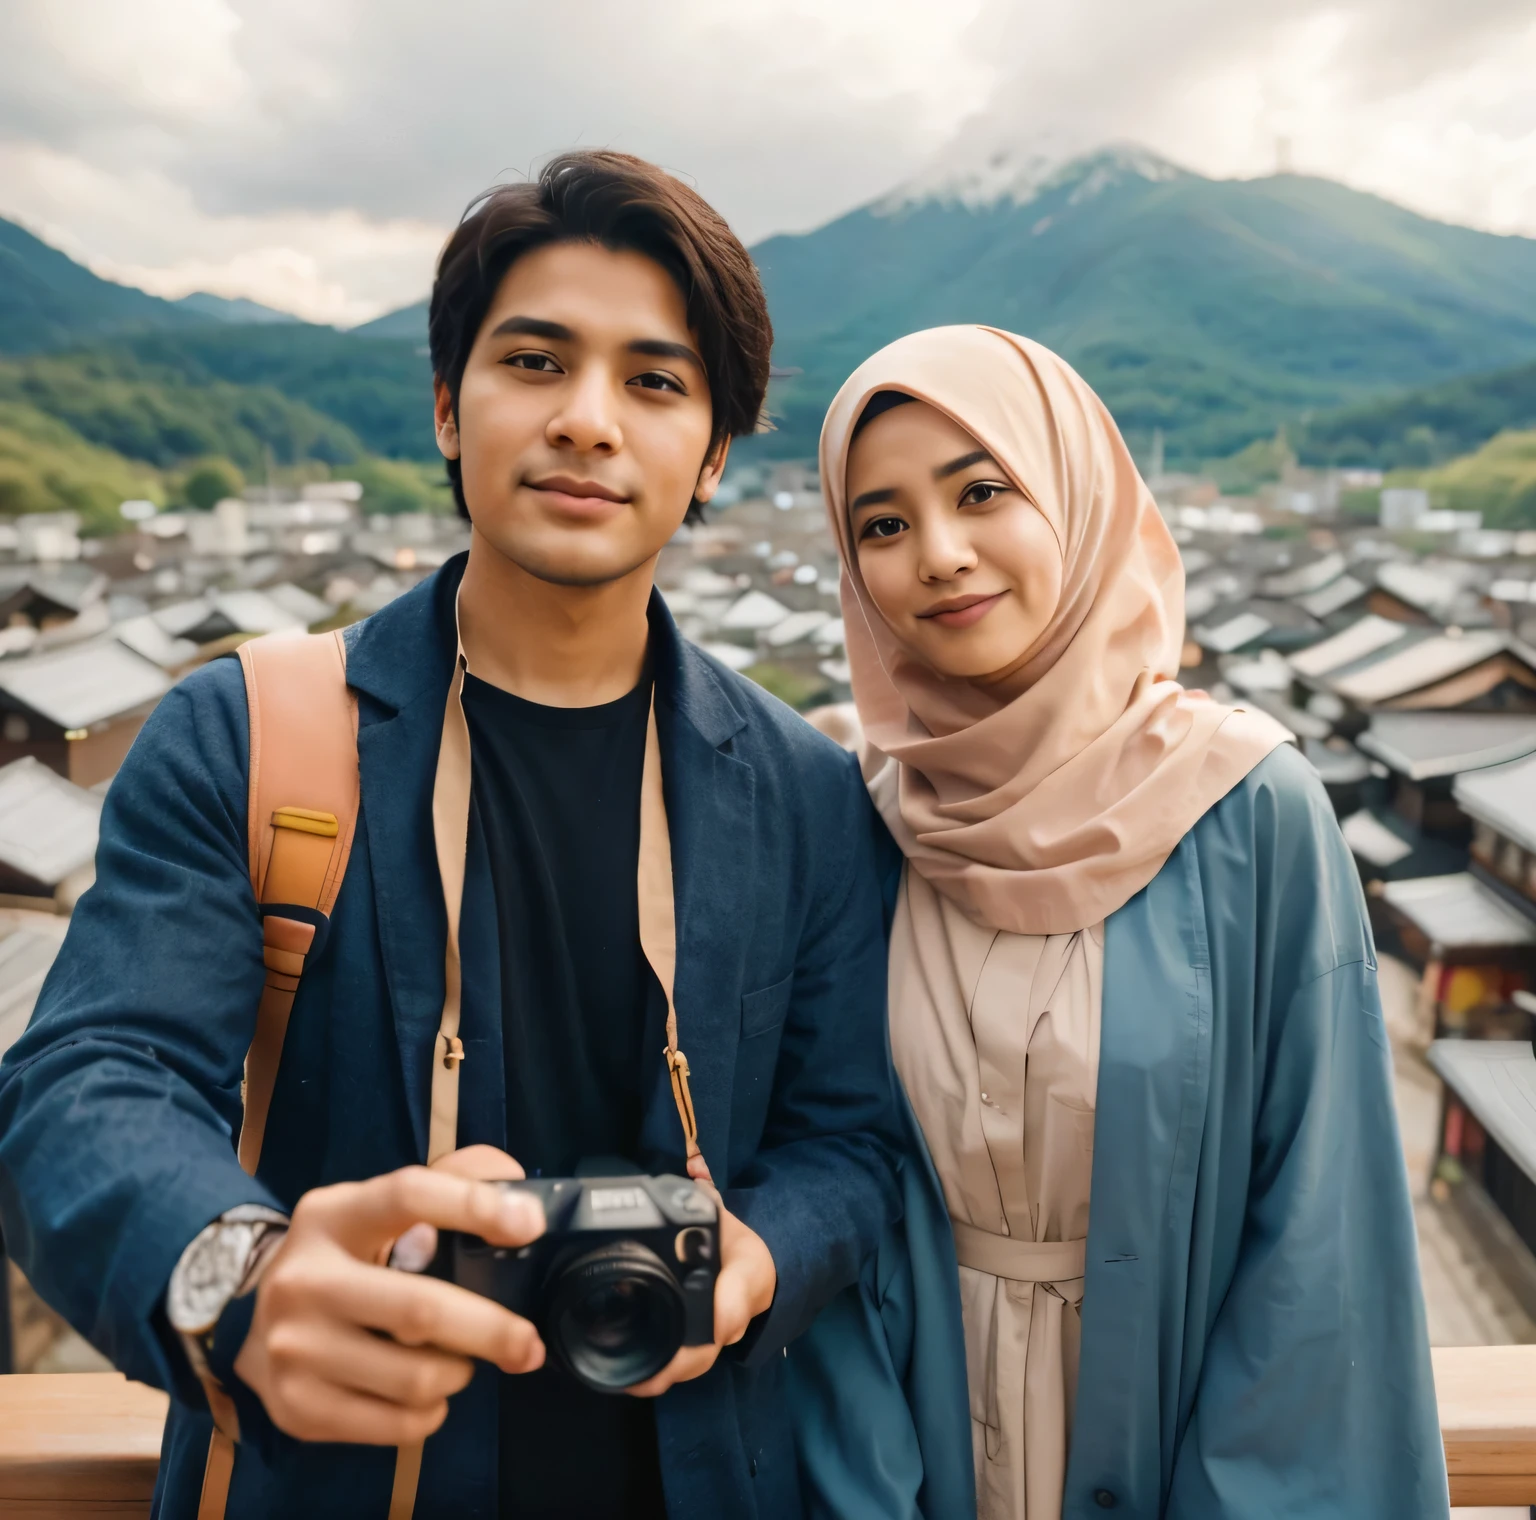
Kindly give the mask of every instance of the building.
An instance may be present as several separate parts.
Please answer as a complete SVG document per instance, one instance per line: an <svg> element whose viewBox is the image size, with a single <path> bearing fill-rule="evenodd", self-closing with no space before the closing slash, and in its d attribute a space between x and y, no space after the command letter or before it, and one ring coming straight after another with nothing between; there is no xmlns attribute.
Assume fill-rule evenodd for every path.
<svg viewBox="0 0 1536 1520"><path fill-rule="evenodd" d="M1459 775L1454 784L1454 798L1472 823L1470 851L1475 872L1536 921L1536 755L1529 754L1510 763Z"/></svg>
<svg viewBox="0 0 1536 1520"><path fill-rule="evenodd" d="M115 773L145 718L173 683L163 669L108 636L46 654L0 661L0 765L31 756L82 788L107 781Z"/></svg>
<svg viewBox="0 0 1536 1520"><path fill-rule="evenodd" d="M25 757L0 768L0 898L13 906L69 910L94 879L94 862L103 796L71 783L35 758Z"/></svg>

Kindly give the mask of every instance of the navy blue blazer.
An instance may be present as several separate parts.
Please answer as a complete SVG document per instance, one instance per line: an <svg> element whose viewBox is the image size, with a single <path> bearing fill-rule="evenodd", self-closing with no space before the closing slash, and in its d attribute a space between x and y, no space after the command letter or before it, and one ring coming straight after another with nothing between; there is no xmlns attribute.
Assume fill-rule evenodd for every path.
<svg viewBox="0 0 1536 1520"><path fill-rule="evenodd" d="M257 1178L243 1174L234 1155L241 1071L263 979L261 933L247 873L247 714L239 664L220 660L174 688L148 721L106 798L94 886L83 898L30 1026L0 1068L0 1215L8 1245L39 1292L129 1376L173 1391L155 1513L195 1515L210 1427L204 1400L163 1320L162 1294L180 1252L203 1225L239 1202L290 1208L305 1190L421 1162L426 1154L431 1052L443 996L445 913L432 842L430 793L454 651L452 605L464 562L458 559L348 634L348 676L360 699L361 822L328 937L296 997ZM870 807L854 761L775 700L685 643L657 596L650 609L659 731L676 879L680 1042L690 1058L702 1147L731 1208L768 1242L779 1274L774 1306L708 1375L659 1399L657 1425L668 1508L675 1520L757 1515L776 1520L802 1513L781 1351L859 1271L899 1209L895 1164L901 1124L885 1051L886 955ZM385 1515L395 1457L391 1449L305 1445L276 1433L247 1394L228 1515ZM482 846L467 862L463 933L465 986L459 1141L504 1144L505 1123L498 964L488 865ZM497 1497L496 1373L483 1366L425 1450L417 1516L493 1516ZM684 1151L657 1030L640 1158L651 1171L681 1170Z"/></svg>

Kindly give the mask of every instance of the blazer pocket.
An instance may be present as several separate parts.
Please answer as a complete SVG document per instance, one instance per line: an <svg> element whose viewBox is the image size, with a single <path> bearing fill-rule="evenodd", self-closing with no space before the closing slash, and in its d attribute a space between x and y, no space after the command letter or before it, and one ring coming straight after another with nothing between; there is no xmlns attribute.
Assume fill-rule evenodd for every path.
<svg viewBox="0 0 1536 1520"><path fill-rule="evenodd" d="M741 1039L747 1039L770 1031L781 1025L787 1013L793 982L793 972L779 981L760 990L744 994L741 1001Z"/></svg>

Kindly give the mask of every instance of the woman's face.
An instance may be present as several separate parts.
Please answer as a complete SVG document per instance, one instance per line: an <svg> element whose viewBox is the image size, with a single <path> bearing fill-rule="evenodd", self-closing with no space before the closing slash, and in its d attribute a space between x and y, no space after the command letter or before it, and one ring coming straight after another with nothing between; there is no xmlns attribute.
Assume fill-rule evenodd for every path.
<svg viewBox="0 0 1536 1520"><path fill-rule="evenodd" d="M1004 677L1021 663L1050 622L1060 599L1063 568L1061 551L1049 523L969 432L929 405L914 400L880 414L859 433L848 455L847 476L851 539L861 573L875 606L907 648L943 675L978 680Z"/></svg>

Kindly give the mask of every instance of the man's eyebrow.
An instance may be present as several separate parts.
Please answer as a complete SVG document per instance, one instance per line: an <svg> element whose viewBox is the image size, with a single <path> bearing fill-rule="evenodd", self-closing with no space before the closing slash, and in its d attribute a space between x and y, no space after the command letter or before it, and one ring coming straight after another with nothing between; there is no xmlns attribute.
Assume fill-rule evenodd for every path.
<svg viewBox="0 0 1536 1520"><path fill-rule="evenodd" d="M866 507L887 503L895 498L896 492L894 488L880 488L863 493L851 502L849 508L850 512L856 511Z"/></svg>
<svg viewBox="0 0 1536 1520"><path fill-rule="evenodd" d="M933 477L937 482L981 462L994 462L989 452L984 449L978 449L957 458L933 470Z"/></svg>
<svg viewBox="0 0 1536 1520"><path fill-rule="evenodd" d="M702 358L693 348L686 344L661 339L637 339L626 345L628 351L634 354L647 357L680 359L694 365L702 372L705 368Z"/></svg>
<svg viewBox="0 0 1536 1520"><path fill-rule="evenodd" d="M543 338L559 342L575 342L577 335L573 330L563 324L527 316L513 316L500 323L492 332L492 337L517 334Z"/></svg>

